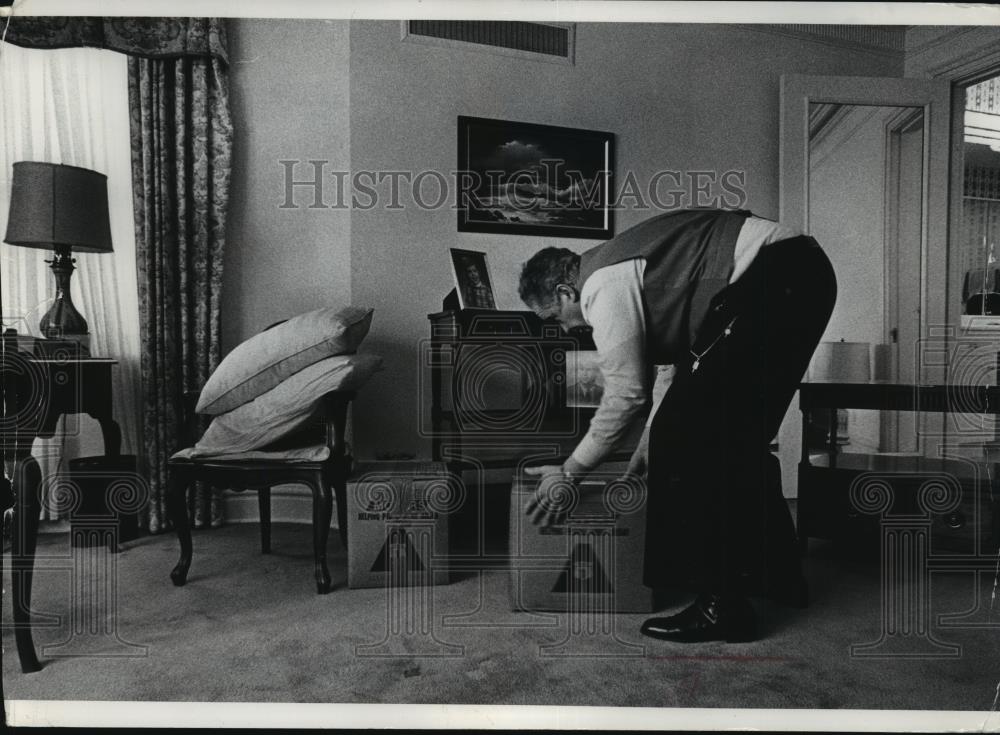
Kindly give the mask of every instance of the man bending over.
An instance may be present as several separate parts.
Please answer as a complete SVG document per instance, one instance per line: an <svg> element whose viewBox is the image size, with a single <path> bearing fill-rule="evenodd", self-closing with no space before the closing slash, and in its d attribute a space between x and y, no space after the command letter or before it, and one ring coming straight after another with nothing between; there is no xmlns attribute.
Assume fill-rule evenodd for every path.
<svg viewBox="0 0 1000 735"><path fill-rule="evenodd" d="M563 465L532 469L542 478L526 510L533 523L548 525L561 516L551 497L559 483L580 481L618 446L635 421L646 415L651 396L657 399L628 470L647 479L648 494L644 581L649 587L685 587L698 595L692 604L674 616L649 618L641 627L644 635L672 641L746 641L758 638L755 612L747 597L760 594L802 608L808 603L793 523L780 487L780 466L768 449L829 320L836 297L836 281L831 264L815 240L744 211L696 209L657 215L580 255L563 248L544 248L523 265L519 296L541 319L554 318L567 330L590 325L605 384L603 397L584 438Z"/></svg>

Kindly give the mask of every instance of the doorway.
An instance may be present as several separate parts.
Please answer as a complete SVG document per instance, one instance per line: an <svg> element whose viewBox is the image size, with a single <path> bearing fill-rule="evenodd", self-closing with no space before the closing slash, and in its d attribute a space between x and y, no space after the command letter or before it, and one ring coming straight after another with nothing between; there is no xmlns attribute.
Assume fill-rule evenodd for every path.
<svg viewBox="0 0 1000 735"><path fill-rule="evenodd" d="M838 303L822 341L851 344L863 354L841 378L860 383L873 380L907 384L916 381L919 336L922 332L921 250L923 213L924 111L921 107L843 104L815 102L810 104L808 175L808 225L810 234L824 246L838 276ZM846 451L868 453L911 453L917 451L917 434L912 413L850 411L843 416L840 440Z"/></svg>
<svg viewBox="0 0 1000 735"><path fill-rule="evenodd" d="M782 78L780 212L781 223L816 237L833 262L839 285L838 301L823 341L853 343L849 350L835 347L826 350L851 359L830 361L850 368L847 375L829 376L836 381L946 382L947 361L926 359L932 339L944 340L935 354L948 352L948 343L934 331L948 321L948 226L951 90L947 81L920 79L787 75ZM905 417L851 411L847 416L845 453L934 452L924 439L944 435L941 414L915 413ZM778 437L784 488L796 487L795 464L803 450L801 415L789 411Z"/></svg>

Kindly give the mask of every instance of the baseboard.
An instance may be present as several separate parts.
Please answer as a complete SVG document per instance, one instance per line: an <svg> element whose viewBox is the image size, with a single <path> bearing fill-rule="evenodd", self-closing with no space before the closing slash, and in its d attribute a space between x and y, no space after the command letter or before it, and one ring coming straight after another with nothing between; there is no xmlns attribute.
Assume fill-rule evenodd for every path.
<svg viewBox="0 0 1000 735"><path fill-rule="evenodd" d="M312 525L312 493L299 485L283 485L272 488L271 495L271 515L273 523L295 523ZM237 492L227 490L222 494L225 523L259 523L259 513L257 491ZM332 517L331 528L338 528L335 508Z"/></svg>

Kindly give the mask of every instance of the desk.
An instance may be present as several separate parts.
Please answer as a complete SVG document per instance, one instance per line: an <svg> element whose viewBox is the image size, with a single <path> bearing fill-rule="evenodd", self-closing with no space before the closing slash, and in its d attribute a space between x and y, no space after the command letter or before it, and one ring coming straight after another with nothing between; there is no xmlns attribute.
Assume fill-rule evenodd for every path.
<svg viewBox="0 0 1000 735"><path fill-rule="evenodd" d="M91 358L44 359L10 350L6 353L2 371L7 403L3 420L2 442L4 460L13 460L14 521L12 525L12 560L13 615L17 648L22 670L26 673L40 670L31 633L30 607L34 559L41 502L40 493L42 479L39 466L30 453L35 437L47 438L54 435L58 419L65 414L86 413L100 422L106 455L119 456L121 443L120 429L112 417L112 368L117 362L111 359Z"/></svg>
<svg viewBox="0 0 1000 735"><path fill-rule="evenodd" d="M963 508L935 512L935 503L919 497L915 486L905 493L895 492L900 505L885 509L894 517L913 517L926 516L935 537L958 542L974 555L996 547L998 535L997 487L988 478L997 476L983 464L944 458L843 453L836 443L836 412L832 409L823 457L813 458L816 448L810 446L811 417L814 410L845 408L881 410L1000 414L1000 386L916 385L885 383L819 383L800 384L800 407L803 419L802 450L798 476L798 535L804 545L809 537L830 538L843 537L858 529L859 512L850 505L847 492L853 480L862 476L873 479L877 477L908 478L911 485L931 481L935 478L954 478L966 495ZM874 517L879 513L865 510Z"/></svg>
<svg viewBox="0 0 1000 735"><path fill-rule="evenodd" d="M813 459L807 430L813 410L844 408L952 413L1000 414L1000 386L984 386L824 383L805 383L800 386L800 406L803 418L802 455L799 468L798 535L804 545L810 536L848 540L853 547L869 545L868 551L879 552L881 632L875 640L850 646L851 656L899 656L908 658L953 657L960 655L960 645L939 639L937 628L992 629L998 627L987 595L980 593L995 573L997 548L1000 543L1000 495L995 464L948 458L841 453L836 443L836 413L832 410L824 455ZM973 605L968 610L933 616L931 573L970 573L974 581Z"/></svg>

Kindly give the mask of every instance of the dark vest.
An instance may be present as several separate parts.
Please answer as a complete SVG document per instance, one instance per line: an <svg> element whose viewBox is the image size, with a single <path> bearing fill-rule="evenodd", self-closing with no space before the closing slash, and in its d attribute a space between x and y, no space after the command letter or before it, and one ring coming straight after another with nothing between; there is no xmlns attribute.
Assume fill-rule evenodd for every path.
<svg viewBox="0 0 1000 735"><path fill-rule="evenodd" d="M742 226L751 212L703 209L670 212L650 218L582 254L579 277L580 290L595 270L639 257L646 259L642 293L647 329L647 359L655 364L674 364L686 355L708 310L712 298L728 285L734 266L735 245Z"/></svg>

